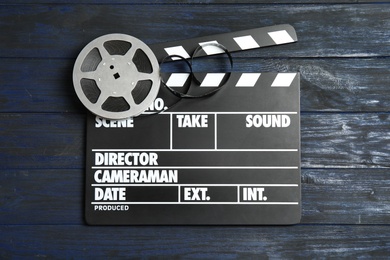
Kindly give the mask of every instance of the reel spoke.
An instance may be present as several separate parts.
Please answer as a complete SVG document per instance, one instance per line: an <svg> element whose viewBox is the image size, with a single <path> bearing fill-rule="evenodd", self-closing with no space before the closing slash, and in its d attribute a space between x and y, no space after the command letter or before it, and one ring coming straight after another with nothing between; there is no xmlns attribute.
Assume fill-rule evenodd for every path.
<svg viewBox="0 0 390 260"><path fill-rule="evenodd" d="M148 73L139 72L138 77L138 81L149 80L151 79L151 75L152 74Z"/></svg>
<svg viewBox="0 0 390 260"><path fill-rule="evenodd" d="M137 48L133 46L132 46L124 56L126 57L126 60L127 58L129 62L132 62L133 59L136 51L137 51Z"/></svg>
<svg viewBox="0 0 390 260"><path fill-rule="evenodd" d="M99 79L96 79L96 75L95 71L90 71L88 72L83 72L82 74L82 78L91 79L95 80L95 81Z"/></svg>
<svg viewBox="0 0 390 260"><path fill-rule="evenodd" d="M129 96L125 96L124 98L128 104L129 104L130 108L137 106L132 95L127 95Z"/></svg>
<svg viewBox="0 0 390 260"><path fill-rule="evenodd" d="M109 96L107 91L102 91L101 94L100 94L98 99L95 104L93 104L96 108L97 109L101 109L103 104L108 98Z"/></svg>
<svg viewBox="0 0 390 260"><path fill-rule="evenodd" d="M98 49L100 54L103 61L106 60L108 60L111 56L107 50L103 45L99 45L101 46L98 46Z"/></svg>

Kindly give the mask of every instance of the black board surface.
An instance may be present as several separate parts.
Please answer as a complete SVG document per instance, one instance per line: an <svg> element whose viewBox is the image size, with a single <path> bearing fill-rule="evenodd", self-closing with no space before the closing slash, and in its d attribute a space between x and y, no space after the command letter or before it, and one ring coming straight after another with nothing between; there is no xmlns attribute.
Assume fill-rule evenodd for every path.
<svg viewBox="0 0 390 260"><path fill-rule="evenodd" d="M166 107L169 102L163 89L149 111L138 117L117 121L111 121L92 115L88 116L87 127L86 201L85 208L87 223L95 225L157 224L238 224L242 225L263 224L293 224L299 222L301 213L300 188L300 144L299 73L231 73L226 85L219 91L210 97L198 99L183 99L171 108L160 113L155 112Z"/></svg>

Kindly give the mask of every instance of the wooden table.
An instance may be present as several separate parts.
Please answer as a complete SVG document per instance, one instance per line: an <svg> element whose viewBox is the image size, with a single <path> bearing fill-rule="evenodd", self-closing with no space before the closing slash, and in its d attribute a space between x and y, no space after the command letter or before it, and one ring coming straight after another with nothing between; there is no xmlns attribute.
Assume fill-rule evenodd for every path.
<svg viewBox="0 0 390 260"><path fill-rule="evenodd" d="M390 256L390 119L389 115L390 101L390 4L385 1L350 1L334 0L331 4L313 0L288 1L252 0L241 2L212 0L208 1L165 1L85 0L81 1L3 0L0 6L0 170L0 258L21 257L57 257L61 258L110 257L135 257L232 258L365 257L384 258ZM299 43L233 54L235 71L250 72L301 72L302 202L302 224L291 226L87 226L84 220L85 120L87 112L77 98L72 85L72 69L77 53L91 40L101 35L114 32L130 34L149 44L286 23L294 26L298 35Z"/></svg>

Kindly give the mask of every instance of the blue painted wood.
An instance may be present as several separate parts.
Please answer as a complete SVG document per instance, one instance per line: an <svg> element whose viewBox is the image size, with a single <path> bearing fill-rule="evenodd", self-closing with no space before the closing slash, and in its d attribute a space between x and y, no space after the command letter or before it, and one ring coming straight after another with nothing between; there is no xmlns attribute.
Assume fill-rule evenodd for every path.
<svg viewBox="0 0 390 260"><path fill-rule="evenodd" d="M78 1L72 0L10 0L2 0L0 3L5 4L178 4L182 5L189 4L201 4L205 5L214 4L237 4L237 1L233 0L161 0L157 2L156 0L117 0L113 1L103 0L82 0ZM368 3L375 2L372 0L334 0L330 1L318 0L298 0L293 2L297 4L302 3L331 4L354 3ZM291 3L291 0L247 0L243 1L240 1L240 4L272 4ZM390 1L383 0L381 1L374 1L377 3L386 3Z"/></svg>
<svg viewBox="0 0 390 260"><path fill-rule="evenodd" d="M387 258L390 252L389 244L390 240L389 229L378 226L320 225L322 226L307 225L284 227L143 227L95 227L68 225L49 225L23 226L0 226L2 251L0 257L5 258L19 257L72 258L159 258L232 259L253 258L257 259L270 258L280 259L291 258L368 258L383 259Z"/></svg>
<svg viewBox="0 0 390 260"><path fill-rule="evenodd" d="M390 22L388 11L390 4L380 4L300 5L264 5L248 4L226 5L179 5L163 5L159 4L143 5L130 5L2 5L0 11L0 30L9 32L0 34L0 57L67 58L74 58L85 45L93 39L104 34L119 32L132 35L149 44L240 30L271 25L288 23L294 26L299 36L299 44L294 44L264 49L264 51L249 51L239 53L243 57L370 57L387 56L390 51L390 46L386 44L390 33L387 29Z"/></svg>
<svg viewBox="0 0 390 260"><path fill-rule="evenodd" d="M389 1L336 1L302 0L298 1L248 0L244 2L211 0L193 1L152 1L96 0L72 1L24 0L16 1L2 0L0 8L0 129L0 258L62 257L67 258L151 257L214 258L310 258L361 257L386 258L390 253L389 219L390 213L389 169L390 165L389 72ZM235 70L244 72L267 71L297 71L301 73L302 147L302 224L288 227L85 227L83 212L85 121L86 111L81 105L73 91L71 76L73 63L80 49L92 39L105 33L118 32L131 34L148 43L154 43L277 24L290 23L296 28L299 42L294 44L234 54Z"/></svg>

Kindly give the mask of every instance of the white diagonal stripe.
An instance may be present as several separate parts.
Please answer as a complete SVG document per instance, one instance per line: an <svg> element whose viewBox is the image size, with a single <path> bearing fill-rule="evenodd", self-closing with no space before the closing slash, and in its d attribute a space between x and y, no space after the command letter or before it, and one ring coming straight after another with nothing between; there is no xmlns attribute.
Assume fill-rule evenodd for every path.
<svg viewBox="0 0 390 260"><path fill-rule="evenodd" d="M187 59L191 57L190 56L182 46L176 46L172 47L164 48L164 49L168 54L169 56L176 55L180 56ZM181 58L173 57L172 56L172 60L178 60Z"/></svg>
<svg viewBox="0 0 390 260"><path fill-rule="evenodd" d="M199 43L199 44L207 55L211 55L224 53L224 50L216 46L212 45L213 44L220 44L216 41L209 41L207 42L203 42Z"/></svg>
<svg viewBox="0 0 390 260"><path fill-rule="evenodd" d="M201 87L218 87L222 80L225 75L225 73L207 73L205 77L200 86Z"/></svg>
<svg viewBox="0 0 390 260"><path fill-rule="evenodd" d="M183 87L188 78L190 74L188 73L172 73L169 78L166 84L168 87Z"/></svg>
<svg viewBox="0 0 390 260"><path fill-rule="evenodd" d="M272 87L290 87L290 86L296 75L296 73L278 73L273 82L271 86Z"/></svg>
<svg viewBox="0 0 390 260"><path fill-rule="evenodd" d="M269 35L276 44L283 44L287 43L294 42L294 40L289 34L286 30L279 30L281 31L268 32Z"/></svg>
<svg viewBox="0 0 390 260"><path fill-rule="evenodd" d="M240 48L244 50L247 49L259 48L260 47L258 44L251 35L249 35L245 36L237 37L233 38L239 46Z"/></svg>
<svg viewBox="0 0 390 260"><path fill-rule="evenodd" d="M236 87L251 87L255 86L256 83L261 74L262 73L243 73L238 81L236 85Z"/></svg>

